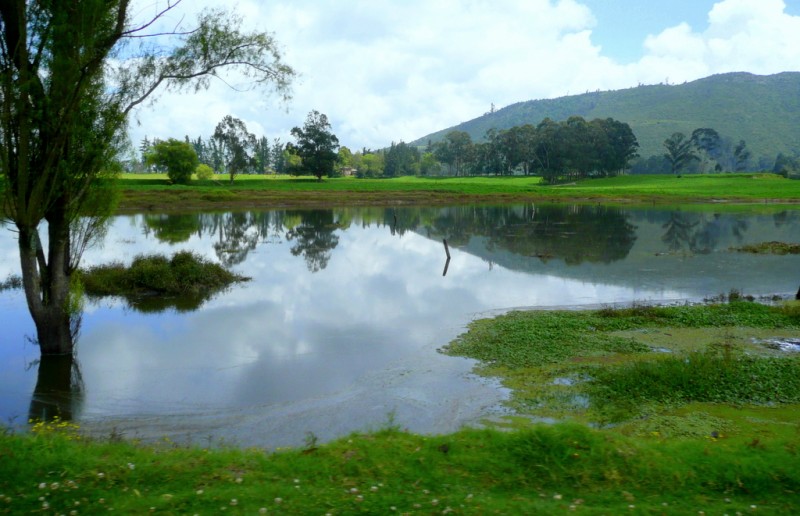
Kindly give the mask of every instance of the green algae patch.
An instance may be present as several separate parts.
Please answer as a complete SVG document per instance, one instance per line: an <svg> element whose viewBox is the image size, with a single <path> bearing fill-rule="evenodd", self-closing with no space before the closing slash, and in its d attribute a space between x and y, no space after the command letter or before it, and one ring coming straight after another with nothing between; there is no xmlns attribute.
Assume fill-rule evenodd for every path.
<svg viewBox="0 0 800 516"><path fill-rule="evenodd" d="M660 307L650 306L584 311L541 311L513 312L493 318L473 322L465 333L444 348L445 353L478 359L477 373L498 378L512 393L507 405L518 418L513 427L525 421L572 421L602 426L625 426L634 421L647 421L652 428L643 424L644 432L664 431L672 435L701 435L706 427L732 428L716 420L709 424L699 415L686 416L672 412L693 403L708 403L735 406L782 406L800 403L800 353L785 352L764 344L775 339L792 339L800 337L800 312L795 304L772 306L738 300L726 303Z"/></svg>

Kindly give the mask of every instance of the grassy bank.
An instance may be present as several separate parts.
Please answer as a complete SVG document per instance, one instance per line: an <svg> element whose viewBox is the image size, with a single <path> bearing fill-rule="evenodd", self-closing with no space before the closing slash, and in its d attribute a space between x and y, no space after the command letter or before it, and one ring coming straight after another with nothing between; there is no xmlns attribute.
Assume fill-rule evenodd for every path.
<svg viewBox="0 0 800 516"><path fill-rule="evenodd" d="M797 436L767 436L755 445L745 439L640 439L563 423L512 432L468 430L445 436L423 437L391 429L376 433L351 436L319 447L268 454L258 450L208 450L173 447L168 443L156 448L123 443L84 442L63 431L57 434L40 427L40 436L0 436L0 513L94 514L98 513L235 514L554 514L572 511L589 514L682 514L789 513L800 510Z"/></svg>
<svg viewBox="0 0 800 516"><path fill-rule="evenodd" d="M31 435L0 435L0 513L82 514L104 512L190 514L396 514L522 514L553 514L575 511L588 514L782 514L800 512L800 358L768 344L779 337L796 337L800 331L800 307L770 307L746 301L712 305L573 312L517 312L473 323L467 333L449 345L446 352L479 358L483 374L499 376L515 392L511 403L518 415L488 423L496 429L466 430L442 436L418 436L391 426L374 433L352 435L318 447L310 434L305 448L278 451L188 448L166 441L156 446L142 446L110 436L108 442L86 441L70 423L36 424ZM557 424L535 424L543 418L558 419Z"/></svg>
<svg viewBox="0 0 800 516"><path fill-rule="evenodd" d="M542 184L537 177L490 177L363 179L348 178L328 179L320 182L310 178L295 178L284 176L239 176L232 184L220 176L219 180L194 181L188 186L170 185L164 174L123 175L120 181L122 196L120 207L121 211L271 207L323 207L343 205L435 205L465 203L499 203L537 201L548 201L666 203L707 202L753 203L794 203L800 201L800 181L788 180L772 174L744 174L673 176L623 176L614 178L583 180L572 184L555 186Z"/></svg>

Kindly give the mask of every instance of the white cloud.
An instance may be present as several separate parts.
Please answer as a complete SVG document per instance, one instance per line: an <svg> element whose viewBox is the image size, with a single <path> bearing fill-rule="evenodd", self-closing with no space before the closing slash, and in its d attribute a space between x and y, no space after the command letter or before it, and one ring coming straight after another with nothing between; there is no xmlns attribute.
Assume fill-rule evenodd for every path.
<svg viewBox="0 0 800 516"><path fill-rule="evenodd" d="M285 60L299 72L292 100L283 107L277 99L258 92L235 92L220 83L198 95L165 94L157 104L138 113L142 126L132 129L134 143L144 136L208 136L221 118L229 113L247 121L251 130L288 141L291 127L301 124L312 108L327 114L341 143L352 148L385 146L401 139L408 141L433 131L479 116L493 103L498 106L531 99L634 86L639 83L680 82L727 71L746 71L763 74L800 69L800 18L786 14L783 0L722 0L709 11L707 28L696 30L683 23L646 38L640 61L624 66L602 52L591 36L596 21L589 9L576 0L422 1L363 0L340 3L305 0L263 2L252 0L238 4L248 26L273 32L284 51ZM181 6L184 10L197 9L198 2Z"/></svg>
<svg viewBox="0 0 800 516"><path fill-rule="evenodd" d="M715 3L708 16L708 28L701 32L694 32L686 23L667 29L657 35L648 37L645 43L648 54L637 64L643 77L656 71L678 81L695 79L706 75L736 71L746 71L758 74L770 74L788 70L795 71L800 70L800 17L785 14L785 3L781 0L726 0Z"/></svg>

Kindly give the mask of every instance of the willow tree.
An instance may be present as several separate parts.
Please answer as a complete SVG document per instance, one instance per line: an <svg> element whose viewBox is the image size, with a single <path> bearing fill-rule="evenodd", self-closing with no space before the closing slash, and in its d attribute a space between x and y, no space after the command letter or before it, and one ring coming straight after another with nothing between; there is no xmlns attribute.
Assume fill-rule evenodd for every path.
<svg viewBox="0 0 800 516"><path fill-rule="evenodd" d="M284 63L270 34L243 32L241 17L219 10L203 10L192 30L160 30L181 0L167 1L150 19L135 21L130 0L3 0L0 6L0 171L3 179L4 215L16 225L24 291L43 355L72 353L74 345L74 305L70 299L70 281L96 224L86 224L84 215L103 216L105 211L97 193L124 133L130 111L162 88L196 91L208 87L211 79L225 69L242 75L254 85L276 91L286 97L294 71Z"/></svg>

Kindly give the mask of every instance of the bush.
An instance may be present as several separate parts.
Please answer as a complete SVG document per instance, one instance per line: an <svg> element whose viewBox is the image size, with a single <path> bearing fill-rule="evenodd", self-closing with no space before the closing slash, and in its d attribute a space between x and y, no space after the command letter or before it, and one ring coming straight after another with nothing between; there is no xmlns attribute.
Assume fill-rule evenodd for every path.
<svg viewBox="0 0 800 516"><path fill-rule="evenodd" d="M209 166L202 163L196 167L195 171L196 177L200 180L209 180L213 178L214 174L214 170Z"/></svg>
<svg viewBox="0 0 800 516"><path fill-rule="evenodd" d="M154 165L162 169L166 168L169 179L175 184L189 184L192 174L198 165L198 159L194 148L188 143L171 138L166 141L160 141L154 145L146 158L147 164Z"/></svg>
<svg viewBox="0 0 800 516"><path fill-rule="evenodd" d="M171 259L161 255L140 255L135 257L128 268L119 263L93 267L82 274L86 293L92 297L113 296L124 297L132 307L146 311L157 311L172 307L189 310L195 309L217 292L223 290L233 283L249 279L232 273L218 264L210 262L188 251L177 252Z"/></svg>

